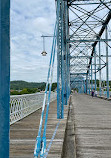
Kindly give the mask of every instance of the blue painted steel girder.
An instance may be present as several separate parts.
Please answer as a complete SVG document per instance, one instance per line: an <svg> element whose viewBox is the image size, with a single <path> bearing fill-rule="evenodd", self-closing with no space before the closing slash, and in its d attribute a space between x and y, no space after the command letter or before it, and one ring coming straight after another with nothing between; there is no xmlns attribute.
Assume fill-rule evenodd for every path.
<svg viewBox="0 0 111 158"><path fill-rule="evenodd" d="M0 158L9 158L9 122L10 114L9 110L10 106L9 102L10 98L9 89L10 89L9 84L10 86L10 31L9 33L10 27L10 0L0 0Z"/></svg>
<svg viewBox="0 0 111 158"><path fill-rule="evenodd" d="M57 7L59 7L61 8L57 10L60 10L58 15L57 16L57 118L60 119L64 118L64 106L65 104L66 106L69 95L70 84L69 80L70 76L69 65L70 61L69 56L69 45L70 44L66 43L66 38L67 38L69 33L68 24L68 9L67 2L62 0L58 0L57 3Z"/></svg>

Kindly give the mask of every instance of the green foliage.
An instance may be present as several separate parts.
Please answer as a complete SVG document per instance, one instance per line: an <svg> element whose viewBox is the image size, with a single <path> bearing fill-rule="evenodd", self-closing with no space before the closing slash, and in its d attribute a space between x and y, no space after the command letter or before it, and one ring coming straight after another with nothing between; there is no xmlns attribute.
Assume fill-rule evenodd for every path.
<svg viewBox="0 0 111 158"><path fill-rule="evenodd" d="M18 91L14 90L15 91L12 91L11 90L10 95L20 95Z"/></svg>
<svg viewBox="0 0 111 158"><path fill-rule="evenodd" d="M10 92L11 95L16 95L29 94L39 92L41 91L36 88L31 89L27 88L22 89L24 90L19 91L15 90Z"/></svg>
<svg viewBox="0 0 111 158"><path fill-rule="evenodd" d="M57 87L57 83L53 83L52 85L52 89L50 90L54 91L55 91L55 90Z"/></svg>
<svg viewBox="0 0 111 158"><path fill-rule="evenodd" d="M29 89L25 88L19 93L22 94L29 94L28 90Z"/></svg>
<svg viewBox="0 0 111 158"><path fill-rule="evenodd" d="M96 80L97 86L98 88L99 86L99 80ZM111 88L111 81L109 81L109 85ZM104 81L104 86L106 86L106 81ZM93 84L95 82L93 79ZM91 79L90 82L91 84ZM102 83L103 85L103 80Z"/></svg>
<svg viewBox="0 0 111 158"><path fill-rule="evenodd" d="M30 88L28 89L36 88L41 89L41 87L45 86L45 82L38 83L34 82L18 81L11 81L10 84L10 89L15 90L23 90L25 88Z"/></svg>
<svg viewBox="0 0 111 158"><path fill-rule="evenodd" d="M99 91L99 90L98 86L96 90Z"/></svg>
<svg viewBox="0 0 111 158"><path fill-rule="evenodd" d="M39 83L30 82L32 83L28 82L22 81L11 81L10 86L11 84L11 90L10 94L12 95L16 95L29 94L38 92L42 91L46 91L45 90L46 83L45 82ZM54 91L57 87L57 83L53 83L52 85L52 89L50 90Z"/></svg>

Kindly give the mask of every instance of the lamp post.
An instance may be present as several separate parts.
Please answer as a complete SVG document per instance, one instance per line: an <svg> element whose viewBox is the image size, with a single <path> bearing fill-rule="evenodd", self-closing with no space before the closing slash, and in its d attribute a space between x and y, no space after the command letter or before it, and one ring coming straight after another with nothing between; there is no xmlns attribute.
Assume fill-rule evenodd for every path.
<svg viewBox="0 0 111 158"><path fill-rule="evenodd" d="M45 50L45 37L44 36L40 36L43 38L43 50L42 54L41 52L42 56L46 56L47 54L47 52Z"/></svg>
<svg viewBox="0 0 111 158"><path fill-rule="evenodd" d="M42 56L46 56L47 54L47 52L45 50L45 38L51 37L55 37L51 35L43 35L41 36L43 39L43 50L42 54L41 52Z"/></svg>

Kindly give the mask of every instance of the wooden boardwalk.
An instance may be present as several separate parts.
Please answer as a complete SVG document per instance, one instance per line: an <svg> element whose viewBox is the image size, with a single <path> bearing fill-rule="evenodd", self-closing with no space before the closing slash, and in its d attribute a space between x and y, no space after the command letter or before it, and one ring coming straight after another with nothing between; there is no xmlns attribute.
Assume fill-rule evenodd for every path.
<svg viewBox="0 0 111 158"><path fill-rule="evenodd" d="M48 155L47 157L50 158L61 158L61 154L62 158L111 158L111 101L103 100L105 99L96 98L92 98L91 96L79 94L73 94L71 98L70 106L65 106L65 119L61 121L54 140ZM11 139L10 144L11 142L10 151L10 158L33 158L33 154L35 143L36 136L37 136L40 118L41 113L41 109L40 109L29 116L11 126L11 133L10 135ZM47 132L47 147L55 130L58 120L56 119L57 115L56 110L57 110L56 105L56 101L55 101L51 103L50 107ZM68 113L68 108L69 110L69 116ZM65 133L65 129L67 129L66 132ZM66 122L67 124L67 128L66 127ZM62 154L62 152L64 152L63 155ZM63 144L64 141L64 146Z"/></svg>
<svg viewBox="0 0 111 158"><path fill-rule="evenodd" d="M10 158L33 158L33 154L34 150L36 137L38 133L38 129L40 120L41 113L41 109L40 109L35 112L27 117L17 122L10 127ZM50 158L61 158L62 151L64 138L66 125L67 120L68 106L65 106L65 117L64 119L60 121L60 124L58 129L54 140L52 144L51 148L47 157ZM53 101L50 105L49 115L48 119L47 132L47 147L55 130L57 124L59 120L57 120L57 105L56 101Z"/></svg>
<svg viewBox="0 0 111 158"><path fill-rule="evenodd" d="M74 116L73 120L75 137L75 146L76 158L111 158L111 101L109 101L97 98L92 98L91 96L79 94L73 94L72 97L72 104L74 111Z"/></svg>

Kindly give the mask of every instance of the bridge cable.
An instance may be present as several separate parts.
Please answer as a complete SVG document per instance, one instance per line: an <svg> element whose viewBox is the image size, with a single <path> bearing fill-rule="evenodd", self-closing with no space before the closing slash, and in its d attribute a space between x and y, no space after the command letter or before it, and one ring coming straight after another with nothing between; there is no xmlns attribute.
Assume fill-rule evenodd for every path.
<svg viewBox="0 0 111 158"><path fill-rule="evenodd" d="M52 84L53 73L54 65L55 56L56 48L57 38L56 40L57 32L57 26L58 22L56 17L55 29L54 30L54 34L52 46L50 61L49 66L47 80L45 91L43 104L42 109L41 117L40 122L39 128L38 135L36 139L35 147L34 152L34 158L37 158L38 156L43 157L44 153L45 155L46 149L46 130L48 118L48 114L49 110L50 99ZM44 114L45 110L45 106L46 108L46 112L44 127L43 136L41 139L41 134L43 122ZM60 4L59 4L56 11L56 15L58 15L60 8ZM48 102L47 99L47 94L48 96ZM48 90L49 88L49 92L48 94ZM47 108L46 106L46 102L47 104Z"/></svg>
<svg viewBox="0 0 111 158"><path fill-rule="evenodd" d="M60 124L61 119L60 121L59 119L59 122L58 122L55 130L49 144L45 153L43 157L43 158L47 158L49 152L54 139L57 132L58 128Z"/></svg>
<svg viewBox="0 0 111 158"><path fill-rule="evenodd" d="M54 63L54 59L55 55L54 56L55 50L54 52L55 48L54 49L55 46L55 37L53 39L53 42L51 54L49 66L48 74L46 86L44 97L44 99L43 103L41 116L39 128L38 135L36 139L36 143L34 152L34 156L37 156L37 158L40 153L41 147L42 138L41 140L41 134L43 122L45 108L46 106L47 96L49 83L50 81L50 86L51 88L51 84L52 85L50 80L51 78L52 73L53 69L53 64L51 63ZM48 100L48 104L50 101L50 91L49 90ZM56 33L56 24L55 26L55 31ZM54 36L55 36L55 32L54 34ZM50 87L49 89L50 90Z"/></svg>

